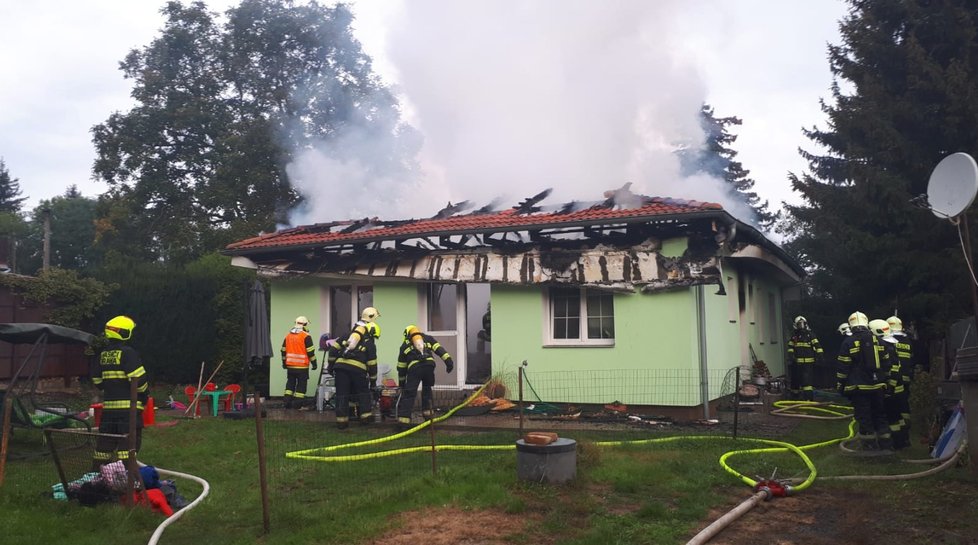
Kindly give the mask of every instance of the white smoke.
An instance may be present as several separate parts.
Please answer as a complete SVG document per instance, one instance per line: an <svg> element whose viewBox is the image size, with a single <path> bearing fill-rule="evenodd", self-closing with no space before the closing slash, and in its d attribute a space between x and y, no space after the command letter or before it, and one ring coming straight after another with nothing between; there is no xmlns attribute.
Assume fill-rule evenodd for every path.
<svg viewBox="0 0 978 545"><path fill-rule="evenodd" d="M703 175L682 180L676 146L700 147L705 139L699 123L700 108L708 96L702 79L682 44L695 16L680 0L465 0L409 0L395 5L386 1L389 19L384 38L385 58L410 122L424 136L419 180L378 179L365 173L362 162L343 160L329 147L318 146L299 155L288 172L309 199L306 222L378 216L393 219L428 216L450 202L469 200L480 206L502 197L504 208L551 186L554 190L547 203L601 199L604 191L632 182L632 191L646 195L720 202L729 212L743 219L753 219L749 207L730 198L727 183ZM325 187L366 188L347 192L341 208L333 197L321 198L306 192L322 186L324 174L332 178ZM375 152L364 149L357 157L371 157Z"/></svg>

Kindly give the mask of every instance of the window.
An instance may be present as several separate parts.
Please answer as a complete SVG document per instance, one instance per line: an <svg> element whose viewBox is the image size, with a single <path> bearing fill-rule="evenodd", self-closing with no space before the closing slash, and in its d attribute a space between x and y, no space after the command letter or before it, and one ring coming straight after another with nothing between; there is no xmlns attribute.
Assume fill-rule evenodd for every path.
<svg viewBox="0 0 978 545"><path fill-rule="evenodd" d="M752 282L748 284L748 309L750 320L749 319L750 324L755 324L757 320L757 314L756 310L757 304L754 293L754 286Z"/></svg>
<svg viewBox="0 0 978 545"><path fill-rule="evenodd" d="M427 298L428 318L427 331L455 331L457 327L457 290L455 284L429 284Z"/></svg>
<svg viewBox="0 0 978 545"><path fill-rule="evenodd" d="M727 276L726 283L726 292L728 299L728 321L731 323L736 323L739 313L738 309L739 305L738 298L739 300L738 285L736 281L732 276Z"/></svg>
<svg viewBox="0 0 978 545"><path fill-rule="evenodd" d="M548 344L561 345L585 345L612 346L614 342L614 315L613 294L584 288L562 288L551 288L547 291L549 332Z"/></svg>
<svg viewBox="0 0 978 545"><path fill-rule="evenodd" d="M371 286L335 286L330 288L329 321L332 335L337 336L346 335L352 328L354 323L360 319L360 312L365 308L373 305L373 294ZM354 306L354 297L356 297L356 303Z"/></svg>

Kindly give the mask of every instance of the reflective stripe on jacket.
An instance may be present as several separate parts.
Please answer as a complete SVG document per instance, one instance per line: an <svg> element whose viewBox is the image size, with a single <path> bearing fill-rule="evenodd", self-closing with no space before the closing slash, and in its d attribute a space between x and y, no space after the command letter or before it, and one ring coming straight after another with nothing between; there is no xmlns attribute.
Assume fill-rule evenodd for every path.
<svg viewBox="0 0 978 545"><path fill-rule="evenodd" d="M823 350L818 340L809 330L798 331L789 339L787 352L791 361L800 364L814 364L816 361L816 356L822 354Z"/></svg>
<svg viewBox="0 0 978 545"><path fill-rule="evenodd" d="M309 367L311 362L316 362L315 348L311 336L301 329L292 329L286 336L281 349L283 362L289 369L305 369Z"/></svg>
<svg viewBox="0 0 978 545"><path fill-rule="evenodd" d="M120 341L113 341L100 352L98 359L99 365L99 371L93 379L93 383L103 390L103 410L127 410L131 409L130 386L131 381L137 381L137 397L136 406L137 410L142 410L144 401L148 395L148 383L146 379L146 371L137 352L131 347Z"/></svg>

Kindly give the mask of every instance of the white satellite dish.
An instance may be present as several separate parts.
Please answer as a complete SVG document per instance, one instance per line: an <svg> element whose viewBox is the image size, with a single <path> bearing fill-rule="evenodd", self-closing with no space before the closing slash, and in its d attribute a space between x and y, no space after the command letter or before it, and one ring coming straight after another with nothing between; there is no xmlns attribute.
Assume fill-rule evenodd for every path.
<svg viewBox="0 0 978 545"><path fill-rule="evenodd" d="M928 183L927 196L932 212L939 217L946 218L952 218L959 215L970 207L978 193L978 164L968 153L958 152L945 157L933 170Z"/></svg>

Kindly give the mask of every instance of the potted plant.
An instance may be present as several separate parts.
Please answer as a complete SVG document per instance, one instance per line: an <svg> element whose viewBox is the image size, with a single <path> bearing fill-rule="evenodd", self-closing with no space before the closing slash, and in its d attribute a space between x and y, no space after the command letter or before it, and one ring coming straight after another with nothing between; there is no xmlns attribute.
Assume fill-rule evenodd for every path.
<svg viewBox="0 0 978 545"><path fill-rule="evenodd" d="M765 362L761 360L757 360L753 362L752 371L752 379L754 383L759 386L765 386L771 375L769 370Z"/></svg>

